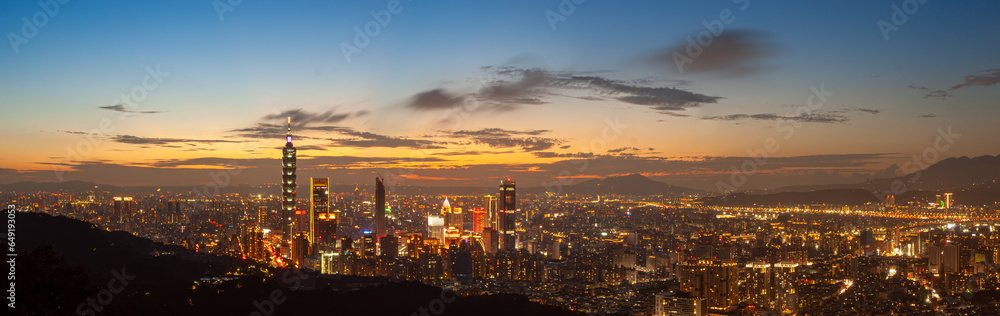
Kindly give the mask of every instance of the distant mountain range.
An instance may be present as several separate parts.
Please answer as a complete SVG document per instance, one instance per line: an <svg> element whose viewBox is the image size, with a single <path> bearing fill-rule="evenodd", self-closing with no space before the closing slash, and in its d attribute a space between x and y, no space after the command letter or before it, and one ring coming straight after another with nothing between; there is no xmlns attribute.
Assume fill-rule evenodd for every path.
<svg viewBox="0 0 1000 316"><path fill-rule="evenodd" d="M572 185L564 186L552 185L548 187L537 187L527 188L528 192L535 193L543 193L547 191L551 193L560 194L603 195L633 195L637 196L660 195L667 195L665 196L703 193L703 191L685 187L671 185L661 182L655 181L639 174L628 174L630 175L608 177L603 179L594 179L588 180Z"/></svg>
<svg viewBox="0 0 1000 316"><path fill-rule="evenodd" d="M954 199L958 205L993 205L1000 202L1000 155L992 156L947 158L923 170L892 178L874 179L859 184L848 184L782 187L774 190L763 190L764 194L754 194L738 193L715 197L708 197L701 199L705 204L712 205L746 206L751 205L787 205L812 204L857 205L867 203L880 203L886 195L894 194L897 204L912 202L933 202L936 195L946 192L954 193Z"/></svg>
<svg viewBox="0 0 1000 316"><path fill-rule="evenodd" d="M844 191L851 189L887 193L900 189L897 193L908 191L938 191L967 192L972 200L990 200L987 196L979 197L986 192L992 192L991 188L1000 185L1000 155L992 156L946 158L922 170L898 177L879 179L872 179L861 183L780 187L768 190L754 190L749 193L766 194L830 190L830 199L839 200ZM569 185L559 186L555 180L548 186L526 186L524 182L519 185L518 192L528 194L541 194L545 193L595 195L674 195L705 194L705 191L658 182L638 174L631 174L600 179L592 179ZM80 181L60 182L23 182L8 184L0 184L0 191L32 192L36 191L82 193L95 190L144 194L153 193L159 190L176 193L206 191L204 186L113 186ZM448 187L397 185L389 188L391 194L452 195L472 195L497 193L497 187ZM219 191L223 193L237 193L243 195L275 195L281 192L279 183L257 185L237 184L222 187ZM333 192L349 192L358 188L371 191L373 185L335 184L330 186ZM903 170L911 169L916 165L910 162L903 164ZM305 190L300 182L300 191Z"/></svg>
<svg viewBox="0 0 1000 316"><path fill-rule="evenodd" d="M638 174L587 180L574 185L547 188L540 186L533 187L519 186L518 193L541 194L549 190L553 193L562 194L611 195L665 195L696 194L704 191L667 184L653 180ZM170 192L174 193L215 191L206 190L205 186L115 186L79 181L66 181L64 182L23 182L7 184L0 184L0 191L35 192L56 192L81 193L93 191L118 193L151 194L158 192ZM389 188L391 194L422 195L463 195L496 194L498 187L444 187L397 185ZM243 195L274 195L281 192L280 184L263 184L259 185L235 184L219 188L219 192L226 194L236 193ZM331 186L331 192L350 192L356 189L372 191L373 186L335 184ZM305 190L300 182L300 191Z"/></svg>
<svg viewBox="0 0 1000 316"><path fill-rule="evenodd" d="M874 179L855 184L840 184L780 187L772 190L762 190L767 193L794 192L801 192L832 189L862 189L870 191L893 191L893 182L898 187L902 186L907 190L937 191L944 190L958 191L968 189L988 187L1000 184L1000 155L994 156L987 155L973 158L965 157L947 158L931 165L923 170L912 172L902 176L890 178ZM911 161L903 164L903 170L915 168L916 164Z"/></svg>

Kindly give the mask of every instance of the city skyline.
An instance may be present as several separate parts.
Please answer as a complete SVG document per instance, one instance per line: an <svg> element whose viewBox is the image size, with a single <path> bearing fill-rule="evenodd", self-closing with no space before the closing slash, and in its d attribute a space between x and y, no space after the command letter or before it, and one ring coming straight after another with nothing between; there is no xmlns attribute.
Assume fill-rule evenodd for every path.
<svg viewBox="0 0 1000 316"><path fill-rule="evenodd" d="M373 1L364 3L285 5L247 2L228 9L205 3L125 3L114 6L67 3L52 13L34 3L12 4L0 16L1 26L26 41L11 39L9 48L1 51L0 100L6 106L0 173L1 182L81 180L114 185L194 185L213 182L211 173L229 169L233 183L276 183L277 155L289 116L296 135L298 175L331 179L331 184L367 183L380 172L390 184L488 187L509 176L529 188L560 179L573 181L636 173L671 184L713 191L773 138L774 149L740 189L771 188L786 185L857 183L870 178L901 175L918 165L930 165L947 157L997 155L1000 131L993 121L1000 113L992 104L998 95L1000 45L992 22L1000 7L986 0L956 4L924 2L915 11L900 2L869 3L773 4L744 1L675 4L651 3L618 4L588 1L568 7L561 2L441 3ZM23 35L23 26L40 12L48 17L33 36ZM373 20L379 31L356 38ZM949 135L954 140L942 148L936 139ZM694 58L678 65L676 53Z"/></svg>

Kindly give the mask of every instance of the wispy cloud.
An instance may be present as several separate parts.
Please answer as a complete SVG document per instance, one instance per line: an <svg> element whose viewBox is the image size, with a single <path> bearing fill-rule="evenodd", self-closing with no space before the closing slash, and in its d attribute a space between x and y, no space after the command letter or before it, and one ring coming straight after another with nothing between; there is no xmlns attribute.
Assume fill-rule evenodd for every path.
<svg viewBox="0 0 1000 316"><path fill-rule="evenodd" d="M476 102L475 110L509 111L518 109L523 105L539 105L548 103L545 98L553 96L571 97L588 101L598 101L615 100L627 103L648 106L661 112L678 111L716 102L723 97L705 95L674 87L660 86L646 86L660 82L671 82L677 84L687 84L683 81L646 79L629 81L617 80L583 73L565 72L554 72L539 68L499 67L482 67L493 78L476 91L464 94L449 92L440 87L418 93L409 99L407 107L417 110L440 110L452 108L464 102ZM562 91L582 91L589 94L581 96L577 95L570 96Z"/></svg>
<svg viewBox="0 0 1000 316"><path fill-rule="evenodd" d="M969 87L989 87L1000 83L1000 68L996 69L989 69L976 74L968 75L964 77L964 82L957 84L946 90L944 89L931 89L927 87L911 84L907 86L908 88L924 92L924 98L946 99L955 96L949 92Z"/></svg>
<svg viewBox="0 0 1000 316"><path fill-rule="evenodd" d="M779 55L781 47L773 41L768 33L757 30L725 30L711 41L708 46L696 45L698 49L692 49L692 53L688 52L691 44L687 38L683 39L673 46L657 52L651 59L658 67L664 67L672 72L685 73L700 73L717 74L725 76L741 76L755 73L767 68L759 63L765 59ZM690 38L696 40L697 34L693 34Z"/></svg>
<svg viewBox="0 0 1000 316"><path fill-rule="evenodd" d="M143 145L162 145L166 147L175 146L174 148L180 148L175 144L202 144L225 143L232 143L237 141L216 139L191 139L169 138L162 138L142 137L130 135L117 135L111 137L111 140L119 143Z"/></svg>
<svg viewBox="0 0 1000 316"><path fill-rule="evenodd" d="M964 82L953 86L949 90L958 90L967 87L980 86L985 87L995 85L1000 83L1000 69L991 69L972 75L968 75L964 77Z"/></svg>
<svg viewBox="0 0 1000 316"><path fill-rule="evenodd" d="M290 117L294 128L298 128L318 123L321 124L333 124L338 123L352 117L357 117L369 114L368 110L362 110L354 112L337 113L336 108L323 112L312 112L301 108L282 111L281 113L272 114L264 116L261 120L265 122L284 121Z"/></svg>
<svg viewBox="0 0 1000 316"><path fill-rule="evenodd" d="M704 116L699 118L703 120L729 121L750 120L771 121L782 120L811 123L844 123L849 120L847 116L839 114L829 113L821 113L815 112L813 113L805 113L791 116L772 113L752 114L735 114L720 116Z"/></svg>
<svg viewBox="0 0 1000 316"><path fill-rule="evenodd" d="M549 132L549 130L511 130L496 128L485 128L478 130L465 130L446 132L442 133L448 137L467 139L473 143L485 145L494 148L502 148L519 147L526 151L530 152L546 150L562 143L562 139L538 136Z"/></svg>
<svg viewBox="0 0 1000 316"><path fill-rule="evenodd" d="M117 105L101 106L97 108L102 109L118 112L137 114L150 114L161 113L164 111L136 111L129 109L131 108L122 104L115 104Z"/></svg>

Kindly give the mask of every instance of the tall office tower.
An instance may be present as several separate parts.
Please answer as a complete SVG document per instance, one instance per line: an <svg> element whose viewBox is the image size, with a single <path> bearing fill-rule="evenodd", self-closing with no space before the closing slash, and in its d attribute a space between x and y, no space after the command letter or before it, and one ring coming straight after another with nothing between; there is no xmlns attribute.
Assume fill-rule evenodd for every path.
<svg viewBox="0 0 1000 316"><path fill-rule="evenodd" d="M952 199L953 193L944 193L943 207L946 209L950 209L952 205L953 201Z"/></svg>
<svg viewBox="0 0 1000 316"><path fill-rule="evenodd" d="M300 232L295 234L292 240L291 244L290 257L292 261L295 266L300 266L308 254L308 250L310 247L307 235Z"/></svg>
<svg viewBox="0 0 1000 316"><path fill-rule="evenodd" d="M719 312L727 310L730 306L739 302L738 278L739 268L736 262L730 261L708 260L699 260L680 263L678 266L681 291L691 292L696 297L705 299L705 305L710 311Z"/></svg>
<svg viewBox="0 0 1000 316"><path fill-rule="evenodd" d="M941 266L941 273L954 273L959 271L961 267L959 265L959 258L960 246L953 244L947 244L942 247Z"/></svg>
<svg viewBox="0 0 1000 316"><path fill-rule="evenodd" d="M268 210L266 206L260 206L258 207L257 218L257 227L258 229L262 229L269 228L270 226L268 218Z"/></svg>
<svg viewBox="0 0 1000 316"><path fill-rule="evenodd" d="M517 202L515 186L515 181L510 179L501 180L498 197L498 211L499 218L498 222L499 226L501 248L511 250L516 249L516 237L515 233L516 227L517 207L516 202Z"/></svg>
<svg viewBox="0 0 1000 316"><path fill-rule="evenodd" d="M860 245L864 256L869 256L875 253L876 249L873 232L870 230L866 230L861 232L859 240L860 240Z"/></svg>
<svg viewBox="0 0 1000 316"><path fill-rule="evenodd" d="M385 203L385 190L382 177L376 177L375 200L375 235L377 239L386 236L385 215L386 208Z"/></svg>
<svg viewBox="0 0 1000 316"><path fill-rule="evenodd" d="M318 252L320 238L317 233L317 221L322 213L325 221L330 212L329 187L329 178L310 178L310 200L309 223L309 229L310 243L313 247L313 254ZM331 242L329 238L323 242Z"/></svg>
<svg viewBox="0 0 1000 316"><path fill-rule="evenodd" d="M498 220L497 211L497 197L492 195L486 195L486 217L487 227L491 228L495 230L499 228L497 221Z"/></svg>
<svg viewBox="0 0 1000 316"><path fill-rule="evenodd" d="M747 302L766 308L772 308L772 279L772 269L771 264L765 262L755 261L746 264L746 282L745 280L746 296L742 299Z"/></svg>
<svg viewBox="0 0 1000 316"><path fill-rule="evenodd" d="M376 240L374 236L373 232L365 230L367 231L363 231L362 248L362 257L371 257L375 256L376 244Z"/></svg>
<svg viewBox="0 0 1000 316"><path fill-rule="evenodd" d="M282 234L282 240L283 244L291 241L293 218L296 208L296 149L292 143L292 135L289 116L288 121L288 127L286 137L286 144L282 151L282 194L283 198L282 203L282 212L280 215L280 222Z"/></svg>
<svg viewBox="0 0 1000 316"><path fill-rule="evenodd" d="M928 263L928 272L934 274L938 274L943 272L941 268L942 262L942 248L936 245L929 245L925 248L927 249Z"/></svg>
<svg viewBox="0 0 1000 316"><path fill-rule="evenodd" d="M654 316L701 316L704 312L704 299L678 295L675 293L665 292L667 293L660 293L655 295L655 307Z"/></svg>
<svg viewBox="0 0 1000 316"><path fill-rule="evenodd" d="M484 251L488 254L492 254L496 253L498 249L499 239L499 232L492 228L485 228L482 233L482 239L484 247Z"/></svg>
<svg viewBox="0 0 1000 316"><path fill-rule="evenodd" d="M337 241L338 213L334 212L329 212L325 213L319 213L315 219L315 233L317 242L316 243L314 252L319 253L333 253L338 251L337 246Z"/></svg>
<svg viewBox="0 0 1000 316"><path fill-rule="evenodd" d="M798 297L795 286L797 282L796 277L796 268L800 265L797 263L785 261L773 264L773 277L772 282L773 304L772 308L783 315L790 314L794 314L798 309Z"/></svg>
<svg viewBox="0 0 1000 316"><path fill-rule="evenodd" d="M485 229L486 218L486 214L485 210L481 208L477 208L472 211L473 215L473 231L478 234L482 234L484 227Z"/></svg>
<svg viewBox="0 0 1000 316"><path fill-rule="evenodd" d="M433 238L443 243L444 231L444 218L439 215L428 215L428 238Z"/></svg>
<svg viewBox="0 0 1000 316"><path fill-rule="evenodd" d="M113 197L113 202L114 212L113 216L115 223L123 225L129 220L132 212L132 207L134 203L132 197ZM121 229L121 227L117 227L117 229Z"/></svg>
<svg viewBox="0 0 1000 316"><path fill-rule="evenodd" d="M463 229L463 218L462 209L458 207L451 207L446 197L445 203L444 202L441 215L445 217L445 227L455 227L458 231L459 234L461 234Z"/></svg>

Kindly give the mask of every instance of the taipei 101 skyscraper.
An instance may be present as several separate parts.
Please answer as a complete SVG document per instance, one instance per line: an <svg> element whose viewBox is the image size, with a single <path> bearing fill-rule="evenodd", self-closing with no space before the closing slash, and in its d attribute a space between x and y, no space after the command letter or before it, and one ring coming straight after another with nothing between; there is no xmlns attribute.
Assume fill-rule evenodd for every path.
<svg viewBox="0 0 1000 316"><path fill-rule="evenodd" d="M282 151L282 183L283 195L281 216L282 238L282 250L289 247L288 244L291 240L294 221L292 219L296 210L296 149L292 143L292 135L290 121L290 116L288 119L288 127L286 137L286 144Z"/></svg>

